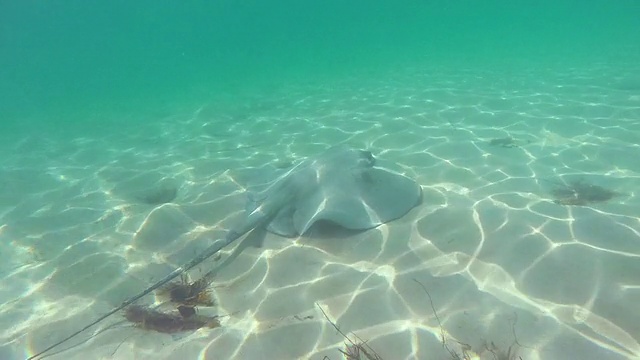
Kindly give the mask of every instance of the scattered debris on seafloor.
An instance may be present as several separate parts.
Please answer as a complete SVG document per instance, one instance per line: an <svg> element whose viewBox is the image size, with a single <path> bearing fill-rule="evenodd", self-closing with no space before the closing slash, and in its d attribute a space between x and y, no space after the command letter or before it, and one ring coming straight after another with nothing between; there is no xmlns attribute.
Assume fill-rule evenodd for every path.
<svg viewBox="0 0 640 360"><path fill-rule="evenodd" d="M183 306L178 307L178 311L163 312L144 306L134 304L126 308L124 316L130 322L140 328L168 334L180 332L196 330L205 327L212 328L216 328L221 326L217 316L207 316L196 314L195 308Z"/></svg>
<svg viewBox="0 0 640 360"><path fill-rule="evenodd" d="M177 305L175 310L163 311L140 305L130 305L125 309L124 316L129 322L142 329L155 331L168 334L185 331L196 330L205 327L216 328L221 326L217 316L207 316L198 314L195 306L215 306L209 286L211 282L209 274L195 281L189 281L189 276L182 274L179 281L170 282L156 291L156 297L166 302Z"/></svg>
<svg viewBox="0 0 640 360"><path fill-rule="evenodd" d="M177 305L176 310L168 311L161 311L148 307L134 304L127 307L124 314L125 318L139 328L164 333L172 333L195 330L205 327L216 328L221 326L217 316L208 316L197 314L196 306L211 306L215 305L209 285L211 281L209 276L205 276L198 280L191 282L184 273L179 281L171 282L156 291L156 296L161 299L172 304Z"/></svg>
<svg viewBox="0 0 640 360"><path fill-rule="evenodd" d="M177 304L188 306L213 306L215 305L209 285L211 281L207 275L198 280L192 282L183 274L179 281L170 282L156 291L156 295L162 299Z"/></svg>
<svg viewBox="0 0 640 360"><path fill-rule="evenodd" d="M443 358L455 360L477 360L484 359L507 360L524 360L519 354L519 349L524 347L517 339L515 327L518 315L514 314L511 330L513 337L513 342L507 347L499 347L493 342L485 342L482 348L474 350L471 345L465 343L457 340L453 340L456 344L452 345L450 340L447 339L446 332L443 327L430 295L425 285L416 279L413 279L422 289L426 295L440 331L441 344L449 356ZM338 350L342 355L344 360L382 360L383 358L364 340L354 333L350 336L343 332L329 317L320 305L316 304L319 309L329 323L345 340L343 348ZM322 360L332 360L327 355Z"/></svg>
<svg viewBox="0 0 640 360"><path fill-rule="evenodd" d="M337 350L343 355L345 360L382 360L375 350L368 345L366 341L363 340L353 333L354 340L353 340L338 328L335 322L331 321L326 313L320 305L316 304L326 319L339 334L345 339L344 348ZM328 360L328 357L324 358Z"/></svg>

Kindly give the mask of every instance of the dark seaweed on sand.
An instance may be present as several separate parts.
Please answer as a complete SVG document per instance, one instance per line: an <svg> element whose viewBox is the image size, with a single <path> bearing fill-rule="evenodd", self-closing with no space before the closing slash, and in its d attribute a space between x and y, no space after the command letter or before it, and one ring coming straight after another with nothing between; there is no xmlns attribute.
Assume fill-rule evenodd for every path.
<svg viewBox="0 0 640 360"><path fill-rule="evenodd" d="M216 317L205 316L196 314L193 308L188 309L181 307L178 313L172 312L162 312L146 307L138 305L132 305L126 308L124 316L130 322L143 329L164 333L174 333L200 329L204 327L213 328L220 327L220 323Z"/></svg>
<svg viewBox="0 0 640 360"><path fill-rule="evenodd" d="M366 342L356 335L353 334L356 340L352 340L343 332L337 326L328 316L319 304L316 304L326 319L332 326L346 341L344 344L344 349L340 349L339 352L343 355L345 360L383 360ZM327 360L329 358L325 356L323 360Z"/></svg>
<svg viewBox="0 0 640 360"><path fill-rule="evenodd" d="M206 275L196 281L190 282L187 277L183 275L179 281L170 282L156 291L156 294L161 297L166 298L171 302L176 304L180 304L188 306L214 306L215 304L209 286L211 281L210 276Z"/></svg>
<svg viewBox="0 0 640 360"><path fill-rule="evenodd" d="M363 340L355 334L352 333L354 340L345 334L328 316L319 304L316 304L330 325L345 339L344 348L339 350L345 360L383 360L381 356ZM440 330L440 335L443 348L447 351L449 355L448 359L457 360L470 360L476 356L471 345L456 341L460 347L460 350L455 350L451 347L445 336L445 331L437 313L430 294L425 285L416 279L414 280L422 289L426 295ZM482 352L490 353L492 358L496 360L524 360L518 353L519 348L524 347L518 340L515 329L515 325L517 320L517 316L515 316L511 328L514 340L508 348L502 349L497 346L493 342L485 343ZM322 360L331 360L327 355ZM484 356L483 359L488 357Z"/></svg>
<svg viewBox="0 0 640 360"><path fill-rule="evenodd" d="M169 302L174 304L178 304L177 311L162 312L151 308L133 304L126 308L124 316L130 322L143 329L166 333L173 333L200 329L203 327L215 328L220 326L217 315L213 317L198 315L194 306L200 305L209 306L213 306L214 302L209 289L210 277L206 276L194 282L190 282L187 276L183 274L180 281L169 283L157 291L157 296L168 298Z"/></svg>
<svg viewBox="0 0 640 360"><path fill-rule="evenodd" d="M416 279L413 279L422 289L426 295L429 301L429 304L438 324L440 331L442 345L449 354L451 359L456 360L472 360L472 346L468 344L457 341L460 346L460 353L450 347L445 336L445 331L440 320L439 316L436 311L432 298L425 285ZM498 348L493 342L485 343L484 348L487 352L491 353L493 359L498 360L523 360L523 358L518 355L518 348L523 347L519 342L516 334L515 327L517 319L515 315L511 328L513 336L513 342L506 350Z"/></svg>
<svg viewBox="0 0 640 360"><path fill-rule="evenodd" d="M619 193L587 182L582 179L572 181L567 184L553 183L557 186L550 191L554 198L554 203L562 205L575 205L577 206L600 202L604 202L609 200L616 196L620 195Z"/></svg>

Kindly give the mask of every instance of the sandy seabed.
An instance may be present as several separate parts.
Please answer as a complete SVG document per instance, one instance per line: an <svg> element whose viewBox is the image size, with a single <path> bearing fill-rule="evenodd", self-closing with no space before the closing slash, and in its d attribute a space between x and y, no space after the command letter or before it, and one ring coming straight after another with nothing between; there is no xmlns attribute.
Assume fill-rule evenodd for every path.
<svg viewBox="0 0 640 360"><path fill-rule="evenodd" d="M237 222L244 208L243 170L268 164L284 167L341 142L372 151L382 164L413 178L423 187L424 201L402 218L365 232L313 231L293 240L269 234L261 244L241 240L189 272L193 279L212 268L218 269L211 289L217 306L198 308L201 314L220 315L221 327L174 334L162 334L133 327L118 314L54 350L51 359L343 359L344 341L330 321L355 342L363 341L383 359L451 359L450 351L480 359L624 359L640 357L640 200L637 187L640 171L640 87L619 89L602 68L588 71L566 69L562 74L542 71L507 75L484 71L429 72L412 68L384 79L347 79L342 83L294 86L232 104L218 101L150 114L148 121L83 135L32 134L3 141L0 198L0 250L6 260L0 263L0 359L22 359L54 343L153 283L223 236ZM613 200L567 207L553 202L553 186L580 180L616 191ZM157 299L151 294L138 303L155 306Z"/></svg>

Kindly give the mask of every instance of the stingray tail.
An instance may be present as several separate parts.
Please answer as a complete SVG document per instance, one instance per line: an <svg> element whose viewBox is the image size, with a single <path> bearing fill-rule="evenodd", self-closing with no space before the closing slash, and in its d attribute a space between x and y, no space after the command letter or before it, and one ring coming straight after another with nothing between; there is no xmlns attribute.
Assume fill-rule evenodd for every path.
<svg viewBox="0 0 640 360"><path fill-rule="evenodd" d="M115 308L101 316L87 325L59 341L55 343L34 355L30 356L27 360L31 360L40 357L51 350L68 341L114 314L122 310L126 307L164 285L171 281L185 272L196 266L215 254L228 245L240 237L245 234L232 230L222 239L217 241L206 249L196 257L176 269L169 274L140 293L126 300L121 304Z"/></svg>

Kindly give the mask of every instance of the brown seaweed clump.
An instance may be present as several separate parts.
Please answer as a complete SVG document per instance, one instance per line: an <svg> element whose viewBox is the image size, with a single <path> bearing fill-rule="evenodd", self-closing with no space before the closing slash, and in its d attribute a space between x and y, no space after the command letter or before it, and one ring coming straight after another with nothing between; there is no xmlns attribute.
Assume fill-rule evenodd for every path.
<svg viewBox="0 0 640 360"><path fill-rule="evenodd" d="M198 306L214 306L215 304L210 290L208 277L204 277L191 283L186 276L182 276L180 281L171 282L157 291L157 296L166 298L173 303L185 305L189 307Z"/></svg>
<svg viewBox="0 0 640 360"><path fill-rule="evenodd" d="M517 350L516 345L520 345L517 340L508 347L506 351L500 349L491 341L489 345L485 343L486 350L492 354L494 359L499 360L522 360L522 357L517 355Z"/></svg>
<svg viewBox="0 0 640 360"><path fill-rule="evenodd" d="M161 312L144 306L136 305L132 305L126 308L124 316L130 322L143 329L169 334L173 333L196 330L205 327L212 328L216 328L221 326L217 316L206 316L194 314L196 309L184 307L191 310L181 309L180 313L168 312Z"/></svg>
<svg viewBox="0 0 640 360"><path fill-rule="evenodd" d="M344 349L339 349L339 352L344 355L344 360L382 360L382 358L377 354L375 350L368 345L367 342L363 340L353 333L355 340L350 339L344 332L342 332L334 322L330 320L328 316L322 308L318 305L317 305L320 310L326 319L339 334L343 336L346 341L344 344Z"/></svg>
<svg viewBox="0 0 640 360"><path fill-rule="evenodd" d="M345 342L345 348L339 350L344 356L345 360L383 360L380 356L363 341L359 340L352 342L350 339L349 342Z"/></svg>
<svg viewBox="0 0 640 360"><path fill-rule="evenodd" d="M551 191L551 194L556 198L552 201L557 204L569 206L584 206L592 203L603 202L607 201L621 194L614 191L604 188L600 186L588 183L581 179L570 182L568 185L561 185Z"/></svg>

